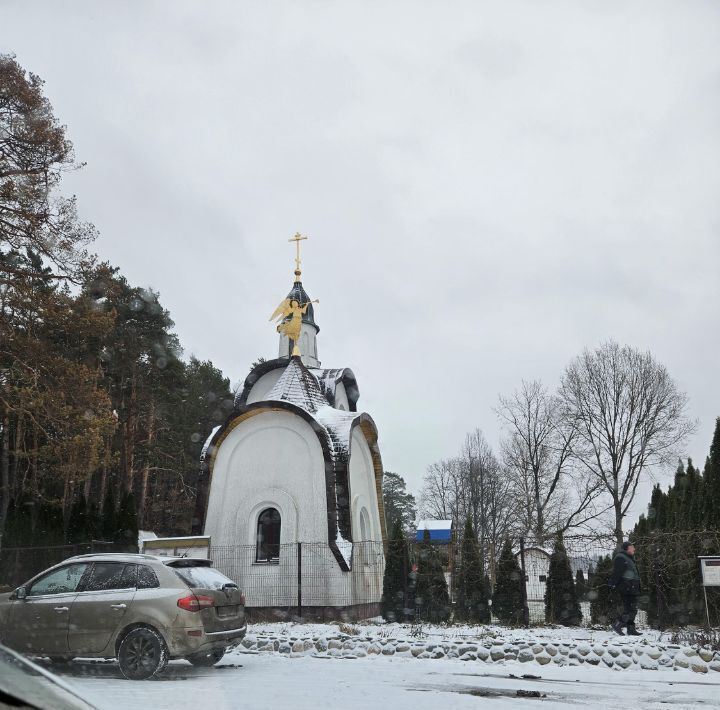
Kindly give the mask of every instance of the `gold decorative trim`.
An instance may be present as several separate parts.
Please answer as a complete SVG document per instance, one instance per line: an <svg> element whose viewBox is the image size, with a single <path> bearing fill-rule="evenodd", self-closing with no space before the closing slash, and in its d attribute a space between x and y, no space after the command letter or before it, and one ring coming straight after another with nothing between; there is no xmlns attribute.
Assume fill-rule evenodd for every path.
<svg viewBox="0 0 720 710"><path fill-rule="evenodd" d="M381 456L379 451L377 430L372 420L368 417L362 419L359 425L367 441L371 454L375 476L376 493L380 520L382 541L385 547L387 547L387 536L383 493L382 489L383 471Z"/></svg>

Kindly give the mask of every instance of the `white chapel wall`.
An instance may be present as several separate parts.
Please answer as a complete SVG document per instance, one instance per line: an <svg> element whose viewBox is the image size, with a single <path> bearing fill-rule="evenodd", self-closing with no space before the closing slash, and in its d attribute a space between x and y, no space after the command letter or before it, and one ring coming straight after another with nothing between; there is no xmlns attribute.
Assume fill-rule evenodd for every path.
<svg viewBox="0 0 720 710"><path fill-rule="evenodd" d="M243 584L249 607L292 606L297 603L297 589L285 581L297 577L297 546L281 547L279 564L255 563L255 540L258 515L268 507L277 508L281 515L281 545L303 541L303 569L307 576L303 591L304 604L315 606L335 606L348 599L347 589L352 582L351 573L342 571L328 548L327 512L325 486L325 461L316 434L305 420L289 412L267 412L249 418L233 429L219 447L214 466L204 534L212 536L213 556L224 559L222 571ZM224 546L241 546L231 554L225 554Z"/></svg>
<svg viewBox="0 0 720 710"><path fill-rule="evenodd" d="M349 479L352 504L351 509L353 540L360 541L361 525L360 515L363 508L367 510L368 516L366 523L370 540L380 541L382 540L374 470L371 453L365 437L360 428L356 427L353 432L351 442L351 454L349 464Z"/></svg>
<svg viewBox="0 0 720 710"><path fill-rule="evenodd" d="M349 465L350 493L352 502L351 513L353 532L353 541L361 543L354 546L352 576L353 604L365 604L379 602L382 592L381 586L376 582L383 577L384 561L374 468L371 453L364 434L360 428L356 427L353 432L351 442L351 455Z"/></svg>
<svg viewBox="0 0 720 710"><path fill-rule="evenodd" d="M278 367L260 377L255 383L248 394L247 404L251 404L258 401L263 401L282 375L284 371L285 367Z"/></svg>
<svg viewBox="0 0 720 710"><path fill-rule="evenodd" d="M349 402L344 384L342 382L338 382L335 391L335 408L344 410L345 411L350 411Z"/></svg>
<svg viewBox="0 0 720 710"><path fill-rule="evenodd" d="M311 325L303 322L301 326L300 345L302 362L308 367L320 367L320 363L317 352L317 329ZM288 337L284 334L280 334L279 341L278 357L283 358L290 356L290 342Z"/></svg>
<svg viewBox="0 0 720 710"><path fill-rule="evenodd" d="M296 526L281 524L281 544L299 540L327 542L327 525L325 493L324 459L318 439L311 427L303 418L288 412L266 412L247 419L231 431L219 447L214 464L204 533L212 536L213 545L247 544L253 537L249 531L257 523L250 518L260 504L273 502L277 492L281 492L283 500L275 501L280 508L287 506L289 516L293 505L297 512Z"/></svg>

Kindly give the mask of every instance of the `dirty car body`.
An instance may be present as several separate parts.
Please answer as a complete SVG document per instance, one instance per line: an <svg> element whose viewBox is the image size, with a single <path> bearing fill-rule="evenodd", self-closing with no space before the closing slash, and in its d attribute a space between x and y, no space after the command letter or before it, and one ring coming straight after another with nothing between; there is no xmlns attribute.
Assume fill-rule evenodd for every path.
<svg viewBox="0 0 720 710"><path fill-rule="evenodd" d="M185 658L200 665L212 665L220 659L227 648L240 642L246 633L245 599L237 585L215 569L208 559L174 558L133 554L94 554L74 557L41 573L10 594L0 595L0 639L7 645L25 654L44 655L58 659L78 657L119 658L121 669L128 677L149 677L163 668L168 659ZM126 673L123 664L126 657L137 666L134 676ZM138 656L148 643L153 647L144 659Z"/></svg>

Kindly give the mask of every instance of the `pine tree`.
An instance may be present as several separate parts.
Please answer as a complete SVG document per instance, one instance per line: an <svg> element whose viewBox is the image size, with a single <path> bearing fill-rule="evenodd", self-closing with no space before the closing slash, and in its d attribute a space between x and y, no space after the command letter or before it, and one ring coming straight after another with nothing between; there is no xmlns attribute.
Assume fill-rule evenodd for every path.
<svg viewBox="0 0 720 710"><path fill-rule="evenodd" d="M138 533L137 514L134 496L132 493L126 493L121 500L120 506L118 510L116 528L115 541L130 551L137 552L138 538Z"/></svg>
<svg viewBox="0 0 720 710"><path fill-rule="evenodd" d="M88 503L86 511L86 540L91 543L95 540L100 539L101 533L100 525L101 525L100 517L96 505L93 503Z"/></svg>
<svg viewBox="0 0 720 710"><path fill-rule="evenodd" d="M670 530L683 529L683 512L684 508L683 501L685 492L688 486L688 477L682 459L679 459L673 483L670 487L667 494L667 517L665 529Z"/></svg>
<svg viewBox="0 0 720 710"><path fill-rule="evenodd" d="M112 480L108 480L102 510L100 517L100 533L102 540L109 542L116 540L117 530L117 514L115 506L115 498L113 490L114 486Z"/></svg>
<svg viewBox="0 0 720 710"><path fill-rule="evenodd" d="M489 590L485 585L485 576L478 541L472 527L470 516L466 521L462 542L460 560L457 575L457 589L455 609L455 620L471 623L490 623Z"/></svg>
<svg viewBox="0 0 720 710"><path fill-rule="evenodd" d="M392 472L384 471L382 485L386 524L389 529L393 529L395 523L398 519L405 530L411 530L416 517L416 504L414 496L406 491L406 483L401 475Z"/></svg>
<svg viewBox="0 0 720 710"><path fill-rule="evenodd" d="M34 528L33 541L33 546L51 546L63 544L65 540L64 523L62 507L59 503L55 503L47 501L40 505Z"/></svg>
<svg viewBox="0 0 720 710"><path fill-rule="evenodd" d="M447 585L439 555L435 546L431 543L429 531L425 529L423 536L423 540L418 550L418 564L415 594L415 619L435 623L447 622L450 617L450 602Z"/></svg>
<svg viewBox="0 0 720 710"><path fill-rule="evenodd" d="M704 502L704 529L717 533L720 529L720 417L717 418L709 455L706 461L703 474ZM720 587L706 587L711 624L720 624ZM706 551L702 554L711 554L711 551ZM712 553L717 552L716 548Z"/></svg>
<svg viewBox="0 0 720 710"><path fill-rule="evenodd" d="M410 570L408 545L403 530L401 519L396 519L394 523L391 537L388 546L383 582L383 592L381 604L381 612L384 619L390 622L404 622L408 614L408 577Z"/></svg>
<svg viewBox="0 0 720 710"><path fill-rule="evenodd" d="M594 571L591 576L590 587L588 593L588 598L590 602L591 622L594 624L607 625L611 623L617 614L616 602L608 585L608 580L612 573L613 565L611 557L603 556L598 560Z"/></svg>
<svg viewBox="0 0 720 710"><path fill-rule="evenodd" d="M707 530L720 530L720 417L718 417L710 450L705 466L703 476L705 487L704 523Z"/></svg>
<svg viewBox="0 0 720 710"><path fill-rule="evenodd" d="M582 602L586 601L586 597L588 589L586 580L582 569L578 569L576 573L575 580L575 586L576 594L578 601Z"/></svg>
<svg viewBox="0 0 720 710"><path fill-rule="evenodd" d="M33 545L33 533L30 514L29 516L30 502L26 497L17 497L10 502L6 519L2 540L2 547L24 547Z"/></svg>
<svg viewBox="0 0 720 710"><path fill-rule="evenodd" d="M581 623L582 617L571 569L562 537L559 533L555 539L554 549L551 555L545 595L545 611L546 621L567 626L575 626Z"/></svg>
<svg viewBox="0 0 720 710"><path fill-rule="evenodd" d="M648 520L644 514L641 514L633 532L633 537L636 539L647 537L649 529L649 525Z"/></svg>
<svg viewBox="0 0 720 710"><path fill-rule="evenodd" d="M662 490L660 484L656 484L652 489L651 500L648 509L648 519L650 528L655 529L662 530L666 529L667 521L667 495Z"/></svg>
<svg viewBox="0 0 720 710"><path fill-rule="evenodd" d="M521 569L513 552L510 540L506 538L497 566L495 588L492 599L492 613L504 624L518 625L522 622L523 610L523 597L521 584L523 584Z"/></svg>
<svg viewBox="0 0 720 710"><path fill-rule="evenodd" d="M66 542L73 544L83 543L88 541L87 534L87 504L84 494L81 493L75 500L71 508L66 530Z"/></svg>

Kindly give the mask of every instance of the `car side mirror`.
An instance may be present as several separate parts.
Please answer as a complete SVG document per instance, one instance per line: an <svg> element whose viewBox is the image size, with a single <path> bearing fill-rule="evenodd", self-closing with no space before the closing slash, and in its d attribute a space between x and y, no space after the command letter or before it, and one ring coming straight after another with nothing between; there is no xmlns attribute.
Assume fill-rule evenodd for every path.
<svg viewBox="0 0 720 710"><path fill-rule="evenodd" d="M15 597L18 599L25 599L27 595L27 592L26 587L22 586L17 589L15 593Z"/></svg>

